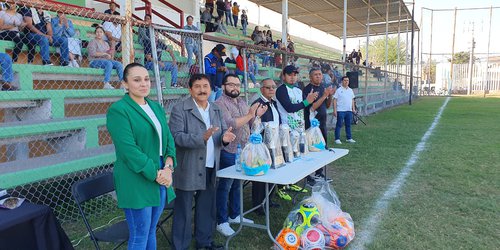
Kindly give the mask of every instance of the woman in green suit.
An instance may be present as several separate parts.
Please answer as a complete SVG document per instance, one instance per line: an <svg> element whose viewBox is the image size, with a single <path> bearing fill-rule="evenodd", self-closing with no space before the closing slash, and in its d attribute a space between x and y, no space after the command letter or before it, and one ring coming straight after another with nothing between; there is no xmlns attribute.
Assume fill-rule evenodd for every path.
<svg viewBox="0 0 500 250"><path fill-rule="evenodd" d="M150 92L151 83L148 72L141 64L133 63L126 66L124 70L122 83L128 91L123 98L110 106L107 115L107 127L113 141L116 153L116 161L114 167L114 180L118 201L118 206L124 210L129 229L128 249L156 249L156 226L164 208L166 199L170 202L176 197L172 186L172 173L176 164L175 154L175 145L166 121L166 117L163 108L157 103L147 98Z"/></svg>

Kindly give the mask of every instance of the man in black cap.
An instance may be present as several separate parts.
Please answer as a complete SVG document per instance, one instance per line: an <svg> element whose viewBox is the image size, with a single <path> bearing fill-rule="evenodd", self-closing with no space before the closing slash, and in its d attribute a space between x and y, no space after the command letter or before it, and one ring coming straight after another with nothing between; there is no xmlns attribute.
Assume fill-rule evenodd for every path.
<svg viewBox="0 0 500 250"><path fill-rule="evenodd" d="M205 70L205 74L209 76L210 80L211 87L213 91L210 97L209 101L215 101L221 94L221 87L223 78L227 70L221 56L226 56L226 50L225 46L221 44L217 44L212 50L211 53L207 54L204 59Z"/></svg>
<svg viewBox="0 0 500 250"><path fill-rule="evenodd" d="M291 129L296 129L300 128L304 129L304 109L312 104L318 96L318 93L311 90L307 95L305 101L303 98L302 90L294 85L297 81L299 71L294 65L287 65L282 72L282 78L283 84L278 87L276 91L276 98L278 102L278 110L280 114L280 118L283 124L288 124Z"/></svg>

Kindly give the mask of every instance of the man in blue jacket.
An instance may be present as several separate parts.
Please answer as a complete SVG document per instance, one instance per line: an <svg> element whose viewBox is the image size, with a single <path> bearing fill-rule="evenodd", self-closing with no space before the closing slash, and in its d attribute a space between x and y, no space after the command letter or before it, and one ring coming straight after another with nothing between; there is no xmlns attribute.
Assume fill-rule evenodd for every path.
<svg viewBox="0 0 500 250"><path fill-rule="evenodd" d="M214 101L220 97L222 91L221 90L222 80L227 70L221 56L226 56L226 50L225 46L221 44L217 44L212 50L211 53L207 54L204 59L205 70L205 74L210 77L210 84L213 91L208 101Z"/></svg>

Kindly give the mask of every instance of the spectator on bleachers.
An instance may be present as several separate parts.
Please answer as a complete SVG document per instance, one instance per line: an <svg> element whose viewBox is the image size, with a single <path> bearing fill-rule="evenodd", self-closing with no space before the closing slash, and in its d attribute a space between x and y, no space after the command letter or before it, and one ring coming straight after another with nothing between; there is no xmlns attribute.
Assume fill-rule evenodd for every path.
<svg viewBox="0 0 500 250"><path fill-rule="evenodd" d="M222 82L224 76L227 71L227 67L225 67L225 64L222 59L222 56L226 56L226 50L225 46L221 44L217 44L212 50L211 53L207 54L204 59L205 73L210 79L211 89L213 90L211 95L209 99L210 101L214 101L220 96L222 92L221 88Z"/></svg>
<svg viewBox="0 0 500 250"><path fill-rule="evenodd" d="M68 39L69 60L70 58L69 67L80 67L75 57L77 56L81 57L81 40L73 37L75 36L75 32L73 24L71 20L66 18L66 14L57 11L57 16L53 18L51 22L54 36L64 37Z"/></svg>
<svg viewBox="0 0 500 250"><path fill-rule="evenodd" d="M222 0L217 0L215 4L216 4L217 11L218 17L220 17L222 21L224 16L224 15L226 11L226 5L224 1Z"/></svg>
<svg viewBox="0 0 500 250"><path fill-rule="evenodd" d="M19 89L13 86L12 87L13 76L14 78L12 67L12 60L8 54L4 53L0 53L0 64L2 71L2 79L0 82L2 92L3 91L17 90Z"/></svg>
<svg viewBox="0 0 500 250"><path fill-rule="evenodd" d="M272 32L273 31L269 30L267 31L265 37L266 35L266 43L268 44L272 44L274 43L273 41Z"/></svg>
<svg viewBox="0 0 500 250"><path fill-rule="evenodd" d="M205 25L205 31L203 32L215 32L217 27L212 19L213 19L212 15L209 11L209 9L205 9L201 16L201 23L204 23Z"/></svg>
<svg viewBox="0 0 500 250"><path fill-rule="evenodd" d="M117 6L115 2L113 1L109 3L109 9L105 10L104 13L109 14L116 15L120 15L120 14L117 10Z"/></svg>
<svg viewBox="0 0 500 250"><path fill-rule="evenodd" d="M230 25L233 26L232 14L232 1L228 0L225 0L224 5L225 3L225 11L226 25Z"/></svg>
<svg viewBox="0 0 500 250"><path fill-rule="evenodd" d="M358 49L356 59L356 64L359 65L361 61L362 57L362 54L360 49Z"/></svg>
<svg viewBox="0 0 500 250"><path fill-rule="evenodd" d="M239 54L236 58L236 67L235 74L239 76L242 76L242 79L243 87L246 86L247 83L246 83L244 74L245 70L243 56L245 56L243 53L242 49L240 49ZM254 73L250 71L250 64L252 64L254 63L249 60L247 60L247 75L252 81L255 87L256 83L255 75Z"/></svg>
<svg viewBox="0 0 500 250"><path fill-rule="evenodd" d="M121 24L115 22L107 21L103 23L103 29L105 33L103 40L108 42L112 51L112 58L114 58L116 50L117 51L121 51L121 35L122 37L121 30ZM120 15L116 11L114 15Z"/></svg>
<svg viewBox="0 0 500 250"><path fill-rule="evenodd" d="M206 10L208 10L211 15L212 16L213 16L213 12L215 8L215 4L214 1L216 0L206 0L205 2L205 6Z"/></svg>
<svg viewBox="0 0 500 250"><path fill-rule="evenodd" d="M192 38L193 37L186 36L184 38L184 44L186 48L188 56L187 64L190 66L192 65L192 59L194 53L195 58L198 59L199 47L198 49L199 43ZM200 31L197 27L193 25L193 21L194 19L191 15L186 18L187 23L184 27L185 30Z"/></svg>
<svg viewBox="0 0 500 250"><path fill-rule="evenodd" d="M165 76L165 80L167 77L167 72L171 72L171 87L174 88L180 87L177 83L178 68L176 60L173 52L171 49L167 49L167 51L171 56L173 59L171 62L167 61L158 61L158 65L159 71L163 71L166 72ZM145 55L145 68L152 71L152 70L154 70L153 58L151 53ZM160 83L162 84L162 88L164 89L166 88L164 80Z"/></svg>
<svg viewBox="0 0 500 250"><path fill-rule="evenodd" d="M12 53L12 61L17 63L18 56L22 49L24 43L24 34L19 33L24 27L24 23L22 15L16 12L16 5L11 6L9 3L1 3L4 5L4 9L0 13L0 39L14 42L15 46Z"/></svg>
<svg viewBox="0 0 500 250"><path fill-rule="evenodd" d="M139 43L143 46L144 50L144 54L151 54L152 52L151 42L150 31L150 26L152 22L151 16L150 14L146 14L144 18L144 22L148 25L146 26L140 26L138 30L139 36ZM164 50L168 50L169 49L167 45L155 36L156 50L157 50L158 60L161 60L162 51Z"/></svg>
<svg viewBox="0 0 500 250"><path fill-rule="evenodd" d="M255 45L265 46L266 42L263 32L263 31L258 30L260 31L257 31L257 33L254 37L253 42L254 40Z"/></svg>
<svg viewBox="0 0 500 250"><path fill-rule="evenodd" d="M287 50L288 52L295 53L295 51L294 42L290 40L289 42L288 40Z"/></svg>
<svg viewBox="0 0 500 250"><path fill-rule="evenodd" d="M248 17L245 10L242 10L241 18L242 30L244 36L247 36Z"/></svg>
<svg viewBox="0 0 500 250"><path fill-rule="evenodd" d="M321 85L324 88L326 88L333 85L333 80L330 73L332 72L330 65L326 64L325 64L321 65L322 80Z"/></svg>
<svg viewBox="0 0 500 250"><path fill-rule="evenodd" d="M239 51L237 47L232 47L231 52L229 55L224 61L225 64L229 63L232 64L236 64L236 58L238 57L239 53ZM228 69L228 73L236 73L233 71Z"/></svg>
<svg viewBox="0 0 500 250"><path fill-rule="evenodd" d="M235 3L234 1L232 9L232 14L234 23L234 27L237 27L239 13L240 11L239 6L236 1Z"/></svg>
<svg viewBox="0 0 500 250"><path fill-rule="evenodd" d="M69 65L69 60L68 39L60 36L54 36L51 23L51 17L47 12L33 8L22 7L19 11L23 18L26 26L25 27L26 38L30 45L28 53L28 63L32 63L35 55L35 45L39 46L42 59L44 65L52 65L50 59L49 48L50 44L59 47L61 51L60 65L65 66Z"/></svg>
<svg viewBox="0 0 500 250"><path fill-rule="evenodd" d="M230 35L227 30L221 17L216 17L216 32L221 33L227 35L231 36Z"/></svg>
<svg viewBox="0 0 500 250"><path fill-rule="evenodd" d="M123 67L121 63L117 61L113 60L112 54L112 50L107 42L102 38L105 36L103 27L96 27L95 32L95 39L90 41L87 47L88 53L88 58L90 62L90 67L95 68L103 68L105 72L104 79L104 89L115 89L110 83L112 69L116 69L120 82L123 78Z"/></svg>

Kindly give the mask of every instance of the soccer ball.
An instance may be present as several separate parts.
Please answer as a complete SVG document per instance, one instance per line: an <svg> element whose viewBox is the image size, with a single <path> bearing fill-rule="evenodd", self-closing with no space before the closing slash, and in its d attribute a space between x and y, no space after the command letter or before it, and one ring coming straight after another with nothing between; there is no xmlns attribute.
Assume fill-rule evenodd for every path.
<svg viewBox="0 0 500 250"><path fill-rule="evenodd" d="M306 229L303 233L301 237L301 245L304 250L320 250L324 249L325 245L325 238L323 232L317 228L313 227Z"/></svg>
<svg viewBox="0 0 500 250"><path fill-rule="evenodd" d="M283 228L280 232L277 237L276 240L279 244L284 250L296 250L299 248L300 244L300 239L297 234L293 229L287 228ZM275 249L280 249L276 247Z"/></svg>
<svg viewBox="0 0 500 250"><path fill-rule="evenodd" d="M315 225L320 222L320 216L319 211L315 204L316 203L305 203L301 205L299 210L297 214L297 221L299 225L295 229L298 234L298 235L302 235L302 232L306 229L313 227Z"/></svg>

